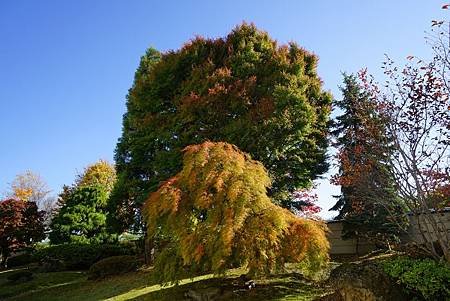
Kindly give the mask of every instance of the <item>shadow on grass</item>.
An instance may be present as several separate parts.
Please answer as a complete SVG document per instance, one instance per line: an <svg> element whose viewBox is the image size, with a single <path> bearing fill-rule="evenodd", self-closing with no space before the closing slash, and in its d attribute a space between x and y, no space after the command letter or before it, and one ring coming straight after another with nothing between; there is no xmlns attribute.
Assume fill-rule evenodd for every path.
<svg viewBox="0 0 450 301"><path fill-rule="evenodd" d="M296 300L312 300L324 291L313 283L306 280L300 274L292 273L268 277L264 279L256 280L256 288L249 290L244 289L242 280L237 277L240 273L239 271L225 278L214 278L210 275L199 276L193 279L185 279L177 286L163 286L152 281L151 272L145 271L120 275L97 281L88 281L84 273L74 272L36 273L36 278L31 282L21 284L13 288L9 286L9 294L2 297L11 297L7 299L0 298L2 300L17 300L54 301L58 300L71 301L106 300L110 301L129 300L174 301L186 300L185 295L189 290L219 289L220 295L216 300L239 300L250 301L277 300L281 301ZM8 284L2 283L0 278L0 293Z"/></svg>
<svg viewBox="0 0 450 301"><path fill-rule="evenodd" d="M10 270L0 274L0 300L3 300L7 298L11 298L23 294L33 294L53 288L71 285L83 281L84 274L80 272L66 272L44 273L34 273L31 281L14 283L7 280L8 276L16 270Z"/></svg>
<svg viewBox="0 0 450 301"><path fill-rule="evenodd" d="M22 291L23 293L16 295L6 300L19 300L54 301L58 300L71 301L104 300L118 295L125 294L130 291L144 288L152 284L148 273L131 273L123 275L117 276L98 281L89 281L84 273L78 281L62 285L64 283L60 281L59 285L46 286L38 290L30 290ZM52 276L54 277L58 277L57 273L45 273L46 277Z"/></svg>
<svg viewBox="0 0 450 301"><path fill-rule="evenodd" d="M190 290L194 290L198 291L207 290L211 288L220 288L220 295L214 300L244 300L248 301L277 300L312 300L324 291L314 284L304 279L301 275L294 273L289 274L277 275L271 277L256 281L256 287L250 290L243 288L241 282L238 277L228 278L223 279L213 278L177 286L165 288L146 293L141 294L132 298L128 298L122 299L121 296L116 296L117 299L109 299L112 300L142 300L163 301L186 300L185 294Z"/></svg>

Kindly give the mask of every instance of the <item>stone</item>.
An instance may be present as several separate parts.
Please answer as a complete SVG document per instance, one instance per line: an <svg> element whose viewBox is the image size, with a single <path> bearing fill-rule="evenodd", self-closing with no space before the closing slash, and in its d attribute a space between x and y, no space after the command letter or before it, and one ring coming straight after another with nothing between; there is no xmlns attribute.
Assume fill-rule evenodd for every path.
<svg viewBox="0 0 450 301"><path fill-rule="evenodd" d="M205 289L191 290L193 289L189 290L185 293L186 298L188 298L188 300L197 301L213 301L218 299L218 298L221 294L221 289L219 288L203 288Z"/></svg>
<svg viewBox="0 0 450 301"><path fill-rule="evenodd" d="M402 288L389 277L375 261L371 260L367 260L367 261L348 263L343 264L332 271L327 284L334 289L341 295L343 301L389 301L393 300L400 301L408 301L407 297L403 292Z"/></svg>

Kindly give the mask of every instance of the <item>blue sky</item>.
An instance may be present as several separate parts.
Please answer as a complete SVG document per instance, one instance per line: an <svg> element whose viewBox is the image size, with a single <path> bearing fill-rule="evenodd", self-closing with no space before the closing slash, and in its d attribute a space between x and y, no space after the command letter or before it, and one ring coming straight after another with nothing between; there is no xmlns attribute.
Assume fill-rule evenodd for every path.
<svg viewBox="0 0 450 301"><path fill-rule="evenodd" d="M411 53L426 58L430 53L424 41L425 31L430 28L431 20L448 18L448 12L440 8L445 1L424 0L420 1L355 1L261 1L101 1L91 0L63 1L1 0L0 5L0 192L5 190L16 174L29 169L41 174L56 195L63 185L72 183L75 174L88 164L102 158L112 161L114 148L121 131L122 115L125 111L125 99L140 57L150 45L160 50L176 49L195 35L210 37L224 36L236 25L243 21L252 22L268 33L280 43L294 41L319 56L319 74L324 82L324 87L338 97L342 71L355 72L364 67L381 79L380 67L386 53L399 62ZM340 192L324 179L318 190L320 205L325 209L323 216L330 217L326 210L334 203L331 195Z"/></svg>

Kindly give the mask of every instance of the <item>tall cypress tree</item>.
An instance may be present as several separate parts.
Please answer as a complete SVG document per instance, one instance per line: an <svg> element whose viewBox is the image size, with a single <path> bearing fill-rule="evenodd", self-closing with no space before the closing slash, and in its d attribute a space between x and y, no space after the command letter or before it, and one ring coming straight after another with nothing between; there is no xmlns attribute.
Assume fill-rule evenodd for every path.
<svg viewBox="0 0 450 301"><path fill-rule="evenodd" d="M335 205L330 209L339 211L337 218L344 219L343 232L343 238L365 238L380 243L395 241L406 226L406 218L399 199L396 193L392 178L388 169L387 160L392 154L391 143L386 134L386 123L378 109L375 100L370 97L371 94L362 87L355 76L344 74L344 85L341 89L343 96L342 100L336 101L335 106L343 113L335 119L332 133L336 140L335 145L338 149L339 169L338 174L334 176L333 180L336 184L341 185L341 193Z"/></svg>

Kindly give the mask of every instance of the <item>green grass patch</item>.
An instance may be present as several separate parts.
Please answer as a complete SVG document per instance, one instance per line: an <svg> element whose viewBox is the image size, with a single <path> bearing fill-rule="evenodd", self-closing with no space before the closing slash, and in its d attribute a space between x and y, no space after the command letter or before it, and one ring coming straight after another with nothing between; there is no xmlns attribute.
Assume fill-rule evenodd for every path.
<svg viewBox="0 0 450 301"><path fill-rule="evenodd" d="M82 272L69 272L35 273L32 281L13 285L6 282L6 275L11 272L0 273L0 299L25 301L26 300L46 301L61 300L67 301L90 300L140 300L163 301L185 300L185 293L189 290L202 290L210 288L218 288L222 290L222 300L241 300L245 301L276 300L282 301L297 300L311 300L324 293L324 290L313 282L307 280L300 275L294 272L280 275L276 275L263 279L256 280L256 287L248 291L241 288L242 282L237 278L244 272L240 270L231 270L225 278L214 278L210 275L205 275L190 279L183 279L178 286L157 284L152 282L151 271L140 271L112 277L97 281L87 280L86 274Z"/></svg>
<svg viewBox="0 0 450 301"><path fill-rule="evenodd" d="M33 280L22 283L12 283L6 279L8 275L12 274L16 270L11 270L9 271L4 271L0 273L0 300L10 297L19 295L25 292L29 293L34 292L37 294L41 291L46 291L53 288L66 286L85 281L85 273L72 271L68 272L40 273L33 273Z"/></svg>

